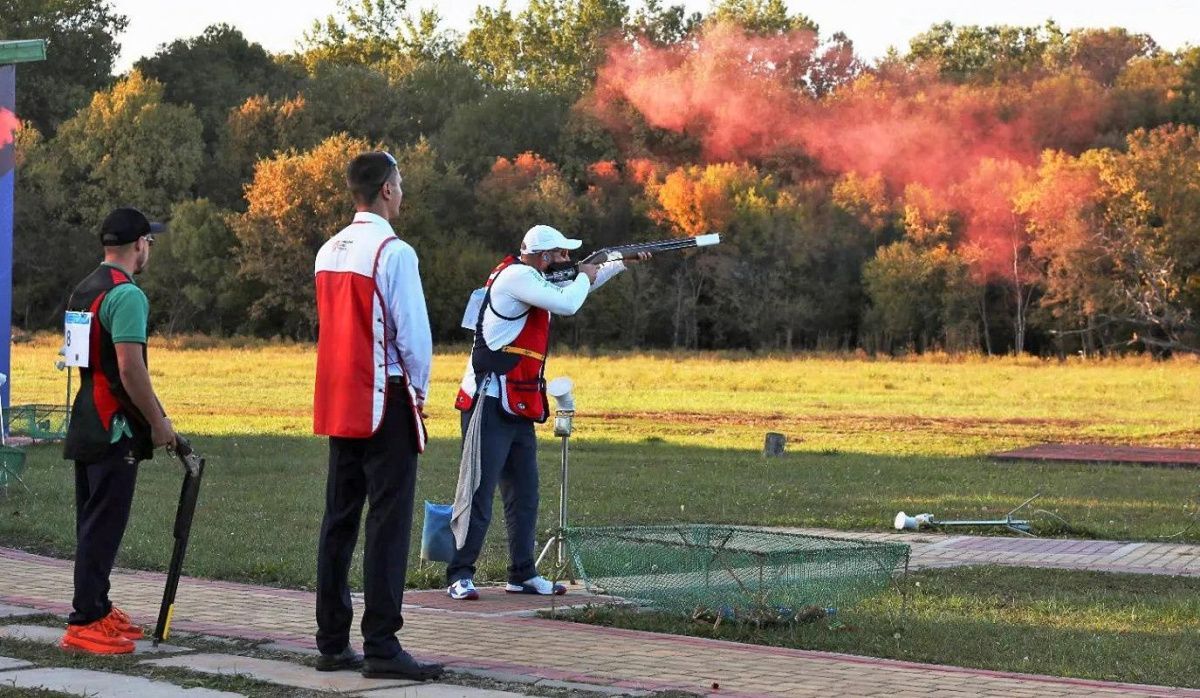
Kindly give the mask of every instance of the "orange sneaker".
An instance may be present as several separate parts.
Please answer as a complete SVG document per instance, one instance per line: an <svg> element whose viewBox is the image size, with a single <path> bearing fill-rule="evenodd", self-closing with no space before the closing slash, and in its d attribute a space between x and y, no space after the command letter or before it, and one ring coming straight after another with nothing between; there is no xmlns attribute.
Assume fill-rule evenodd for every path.
<svg viewBox="0 0 1200 698"><path fill-rule="evenodd" d="M113 605L107 618L122 636L130 640L139 640L143 638L144 634L142 628L134 624L128 614Z"/></svg>
<svg viewBox="0 0 1200 698"><path fill-rule="evenodd" d="M134 652L135 645L133 641L123 636L107 617L86 625L69 625L60 643L60 648L76 650L97 654L125 654Z"/></svg>

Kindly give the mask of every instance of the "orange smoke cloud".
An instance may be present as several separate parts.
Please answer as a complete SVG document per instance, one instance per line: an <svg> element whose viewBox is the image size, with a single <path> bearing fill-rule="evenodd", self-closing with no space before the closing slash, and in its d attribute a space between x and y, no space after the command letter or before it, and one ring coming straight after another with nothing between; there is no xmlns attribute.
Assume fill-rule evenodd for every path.
<svg viewBox="0 0 1200 698"><path fill-rule="evenodd" d="M0 107L0 148L6 147L14 141L15 133L20 127L20 123L15 114L9 110Z"/></svg>
<svg viewBox="0 0 1200 698"><path fill-rule="evenodd" d="M707 162L806 157L829 174L853 173L882 176L891 192L900 192L911 183L925 186L940 203L964 213L967 236L984 247L1011 253L1012 191L1045 148L1083 149L1092 143L1110 107L1104 90L1087 76L1066 74L1022 84L971 86L944 83L931 69L914 69L845 80L833 93L816 98L805 76L816 73L827 75L840 64L824 64L817 37L805 30L771 37L751 36L733 25L716 25L678 46L659 48L635 42L614 44L598 74L595 93L583 103L613 129L619 128L623 109L633 108L652 126L689 135L698 141Z"/></svg>
<svg viewBox="0 0 1200 698"><path fill-rule="evenodd" d="M709 29L697 38L695 46L656 48L618 42L610 48L607 62L599 69L595 104L599 115L611 124L620 117L613 98L623 98L639 110L651 125L700 137L709 160L727 160L754 153L770 152L791 137L788 115L803 98L785 83L787 75L798 77L818 43L813 32L798 31L775 37L753 37L733 25L722 24Z"/></svg>

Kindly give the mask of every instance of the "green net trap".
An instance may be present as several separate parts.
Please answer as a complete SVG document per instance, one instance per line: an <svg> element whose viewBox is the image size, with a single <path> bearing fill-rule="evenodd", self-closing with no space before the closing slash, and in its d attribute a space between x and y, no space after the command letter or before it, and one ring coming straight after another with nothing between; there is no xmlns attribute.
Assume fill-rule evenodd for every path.
<svg viewBox="0 0 1200 698"><path fill-rule="evenodd" d="M28 437L36 441L44 441L61 440L65 438L69 419L69 410L62 405L24 404L12 406L8 416L10 434Z"/></svg>
<svg viewBox="0 0 1200 698"><path fill-rule="evenodd" d="M0 493L5 493L14 484L24 484L21 478L25 468L25 454L22 450L4 445L0 445Z"/></svg>
<svg viewBox="0 0 1200 698"><path fill-rule="evenodd" d="M750 618L785 618L809 609L847 608L858 600L886 590L895 574L907 566L909 550L906 544L852 540L720 525L659 525L641 526L571 528L566 533L575 568L593 593L608 594L668 612Z"/></svg>

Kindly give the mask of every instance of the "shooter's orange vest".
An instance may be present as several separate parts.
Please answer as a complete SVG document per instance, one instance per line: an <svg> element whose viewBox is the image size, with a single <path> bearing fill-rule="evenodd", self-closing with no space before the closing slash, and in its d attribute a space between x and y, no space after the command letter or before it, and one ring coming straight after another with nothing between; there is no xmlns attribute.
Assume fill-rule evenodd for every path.
<svg viewBox="0 0 1200 698"><path fill-rule="evenodd" d="M532 307L516 317L501 316L491 304L491 289L495 280L502 271L513 265L522 264L516 255L508 255L490 274L485 285L486 290L477 321L472 352L472 366L475 372L477 392L484 377L491 373L499 377L501 401L506 412L541 423L546 421L549 411L548 399L545 391L544 367L548 349L550 314L546 309ZM510 344L495 350L489 348L483 338L483 317L488 310L505 320L514 321L524 319L522 330ZM472 395L460 388L455 404L456 408L463 411L470 410L477 395Z"/></svg>

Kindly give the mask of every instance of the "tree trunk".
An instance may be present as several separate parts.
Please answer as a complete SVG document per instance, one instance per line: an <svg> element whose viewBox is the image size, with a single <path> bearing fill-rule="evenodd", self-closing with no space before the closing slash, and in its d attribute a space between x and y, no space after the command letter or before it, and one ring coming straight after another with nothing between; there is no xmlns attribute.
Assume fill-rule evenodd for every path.
<svg viewBox="0 0 1200 698"><path fill-rule="evenodd" d="M994 355L990 334L989 324L987 310L986 285L984 291L980 299L980 306L981 318L983 326L983 334L986 352L989 357Z"/></svg>
<svg viewBox="0 0 1200 698"><path fill-rule="evenodd" d="M680 274L676 280L676 298L675 309L673 319L673 325L672 348L677 350L680 346L681 329L683 320L683 282Z"/></svg>
<svg viewBox="0 0 1200 698"><path fill-rule="evenodd" d="M1023 299L1023 292L1019 269L1019 252L1014 236L1013 251L1013 265L1012 263L1015 300L1016 304L1014 322L1014 352L1018 357L1023 353L1025 337L1025 305Z"/></svg>

